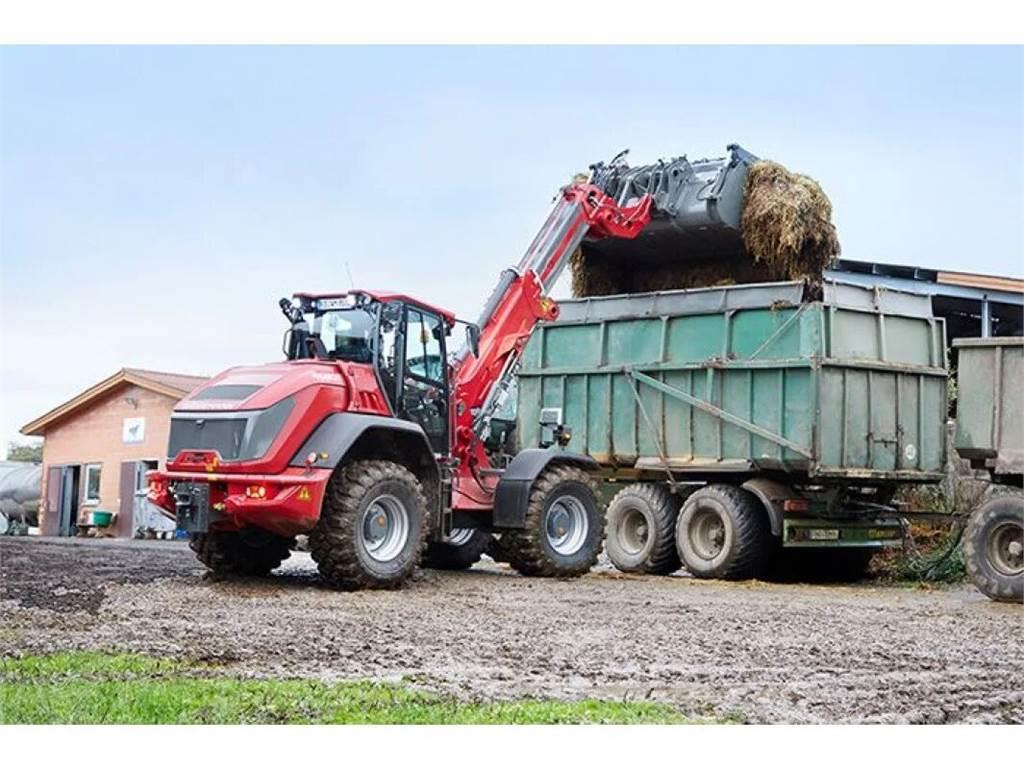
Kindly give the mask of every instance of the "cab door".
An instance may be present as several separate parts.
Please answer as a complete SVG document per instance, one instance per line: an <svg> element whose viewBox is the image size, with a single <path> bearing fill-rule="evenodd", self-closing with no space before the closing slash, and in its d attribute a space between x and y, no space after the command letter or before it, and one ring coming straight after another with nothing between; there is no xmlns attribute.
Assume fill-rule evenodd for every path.
<svg viewBox="0 0 1024 769"><path fill-rule="evenodd" d="M441 318L431 312L407 304L400 342L403 354L399 368L401 380L397 407L398 417L416 422L422 427L435 453L447 454L449 450L449 397L445 348L445 327Z"/></svg>

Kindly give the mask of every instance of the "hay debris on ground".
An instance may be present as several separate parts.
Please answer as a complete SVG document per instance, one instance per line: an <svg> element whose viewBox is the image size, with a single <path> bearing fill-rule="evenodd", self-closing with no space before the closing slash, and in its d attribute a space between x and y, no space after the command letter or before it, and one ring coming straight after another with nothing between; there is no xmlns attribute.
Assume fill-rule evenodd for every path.
<svg viewBox="0 0 1024 769"><path fill-rule="evenodd" d="M801 280L813 285L820 284L825 270L833 264L842 250L832 220L832 205L819 184L811 177L791 172L777 162L761 160L751 164L746 181L745 199L737 250L726 253L696 253L683 247L666 251L659 264L632 262L621 256L614 257L585 245L573 255L571 262L572 292L575 297L582 297L786 280Z"/></svg>

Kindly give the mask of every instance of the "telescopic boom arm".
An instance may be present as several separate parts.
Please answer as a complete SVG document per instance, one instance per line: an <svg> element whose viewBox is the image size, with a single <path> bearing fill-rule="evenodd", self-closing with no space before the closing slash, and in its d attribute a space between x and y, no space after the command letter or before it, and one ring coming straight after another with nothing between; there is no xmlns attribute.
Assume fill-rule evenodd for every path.
<svg viewBox="0 0 1024 769"><path fill-rule="evenodd" d="M482 446L493 416L507 397L522 350L537 322L556 319L559 308L547 295L586 236L634 239L650 221L652 198L645 194L633 205L621 206L590 182L573 184L562 189L551 213L517 266L505 270L485 306L478 323L481 330L478 357L467 352L456 364L454 379L456 414L453 452L461 468L468 468L477 486L484 486L478 473L490 464ZM476 492L465 487L466 475L460 471L456 491L472 495L472 499L482 505L481 492L488 496L489 489L485 487Z"/></svg>

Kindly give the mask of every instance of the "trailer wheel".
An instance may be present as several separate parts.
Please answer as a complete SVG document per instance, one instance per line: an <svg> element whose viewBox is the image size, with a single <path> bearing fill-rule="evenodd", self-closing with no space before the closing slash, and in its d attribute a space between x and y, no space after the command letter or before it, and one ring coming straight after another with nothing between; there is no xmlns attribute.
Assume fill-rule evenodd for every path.
<svg viewBox="0 0 1024 769"><path fill-rule="evenodd" d="M1024 497L1014 494L993 497L977 508L970 516L964 536L963 547L967 571L973 583L987 596L995 601L1020 602L1024 597Z"/></svg>
<svg viewBox="0 0 1024 769"><path fill-rule="evenodd" d="M747 490L723 484L715 484L704 487L693 493L684 504L676 526L676 544L679 556L688 571L698 578L741 579L758 576L764 563L770 541L770 533L766 514L756 496Z"/></svg>
<svg viewBox="0 0 1024 769"><path fill-rule="evenodd" d="M355 461L338 469L329 481L319 522L309 536L310 551L323 579L330 585L349 590L364 588L397 588L412 574L422 555L426 533L426 501L419 482L409 470L390 460Z"/></svg>
<svg viewBox="0 0 1024 769"><path fill-rule="evenodd" d="M675 529L680 505L665 486L653 483L636 483L618 492L609 504L606 513L607 528L606 551L613 565L621 571L665 575L680 569L681 562L675 546Z"/></svg>
<svg viewBox="0 0 1024 769"><path fill-rule="evenodd" d="M190 535L190 548L195 552L197 559L216 575L263 576L279 566L288 557L295 542L294 538L281 537L257 528L248 528L237 531L215 531Z"/></svg>
<svg viewBox="0 0 1024 769"><path fill-rule="evenodd" d="M479 561L490 545L491 535L485 530L461 528L463 529L452 529L449 535L441 541L428 543L423 560L423 565L428 568L447 570L463 570L469 568Z"/></svg>
<svg viewBox="0 0 1024 769"><path fill-rule="evenodd" d="M570 577L584 574L596 563L604 535L604 520L597 501L596 484L583 469L566 464L547 468L535 481L530 494L524 529L506 532L502 537L502 549L508 557L510 565L524 576L540 576Z"/></svg>

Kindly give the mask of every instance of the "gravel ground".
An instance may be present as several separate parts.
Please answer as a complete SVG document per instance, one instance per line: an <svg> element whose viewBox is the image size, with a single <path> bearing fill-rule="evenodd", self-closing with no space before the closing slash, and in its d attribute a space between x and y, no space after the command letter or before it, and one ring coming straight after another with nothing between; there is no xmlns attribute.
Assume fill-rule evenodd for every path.
<svg viewBox="0 0 1024 769"><path fill-rule="evenodd" d="M650 699L672 703L691 715L741 719L750 722L1024 722L1024 608L990 602L970 586L929 591L876 585L850 587L706 582L683 577L633 577L603 567L578 581L526 579L487 560L466 574L424 570L401 591L342 593L320 588L309 556L298 552L268 580L211 582L182 543L0 538L0 655L68 649L118 649L221 661L239 675L400 680L464 697L493 698L527 696Z"/></svg>

